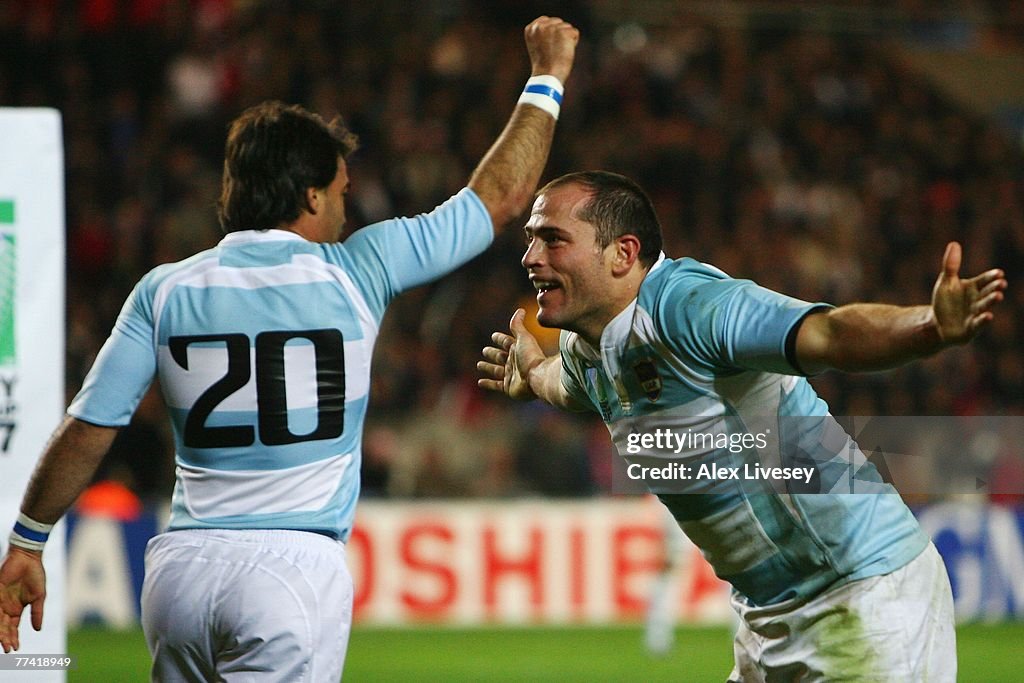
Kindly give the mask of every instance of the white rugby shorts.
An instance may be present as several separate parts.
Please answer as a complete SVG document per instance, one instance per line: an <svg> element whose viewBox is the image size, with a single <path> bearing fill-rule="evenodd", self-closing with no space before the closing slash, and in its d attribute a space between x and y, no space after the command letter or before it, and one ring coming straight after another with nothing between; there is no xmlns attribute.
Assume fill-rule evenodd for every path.
<svg viewBox="0 0 1024 683"><path fill-rule="evenodd" d="M343 543L320 534L285 530L180 530L159 534L148 543L145 559L146 572L142 595L142 620L147 643L153 659L152 680L162 682L323 682L336 683L340 679L351 626L353 589Z"/></svg>
<svg viewBox="0 0 1024 683"><path fill-rule="evenodd" d="M841 584L806 602L790 601L766 607L753 607L735 593L732 602L741 619L734 641L735 667L730 676L729 683L747 683L843 681L901 683L955 683L957 665L952 592L945 565L931 542L917 558L892 573Z"/></svg>

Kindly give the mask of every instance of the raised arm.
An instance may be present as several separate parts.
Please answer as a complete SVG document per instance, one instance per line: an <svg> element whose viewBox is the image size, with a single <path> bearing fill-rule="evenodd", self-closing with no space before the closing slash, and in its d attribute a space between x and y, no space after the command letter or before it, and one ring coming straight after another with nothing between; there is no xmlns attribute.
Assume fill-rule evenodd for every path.
<svg viewBox="0 0 1024 683"><path fill-rule="evenodd" d="M505 128L474 171L468 185L480 197L490 214L496 235L525 210L531 200L546 162L553 137L562 87L571 72L579 33L572 25L558 18L542 16L530 23L524 30L526 44L532 65L531 80L528 85L533 92L521 98ZM555 77L557 84L548 79L536 79L542 76Z"/></svg>
<svg viewBox="0 0 1024 683"><path fill-rule="evenodd" d="M832 368L847 371L869 371L889 369L913 360L931 355L949 346L968 343L993 317L992 307L1003 299L1007 282L1001 269L992 269L970 279L960 279L959 272L962 257L961 246L952 241L946 248L941 272L934 287L931 304L907 307L881 304L852 304L829 311L809 315L802 323L796 337L796 359L803 371L813 373Z"/></svg>
<svg viewBox="0 0 1024 683"><path fill-rule="evenodd" d="M117 433L118 429L92 425L72 417L67 417L54 434L34 472L21 506L22 518L30 518L27 528L19 521L0 570L0 645L5 653L19 648L18 628L25 607L31 604L31 621L35 630L41 630L45 597L45 576L42 563L42 543L32 540L40 533L35 523L49 527L55 523L88 485ZM19 529L25 529L25 536L18 534Z"/></svg>
<svg viewBox="0 0 1024 683"><path fill-rule="evenodd" d="M546 356L534 337L524 326L525 310L517 309L510 322L510 334L496 332L492 334L493 347L486 347L482 350L485 360L477 362L477 369L485 376L477 382L481 388L503 393L514 399L525 401L538 398L554 406L568 410L581 411L586 409L567 392L561 381L561 360L558 355Z"/></svg>

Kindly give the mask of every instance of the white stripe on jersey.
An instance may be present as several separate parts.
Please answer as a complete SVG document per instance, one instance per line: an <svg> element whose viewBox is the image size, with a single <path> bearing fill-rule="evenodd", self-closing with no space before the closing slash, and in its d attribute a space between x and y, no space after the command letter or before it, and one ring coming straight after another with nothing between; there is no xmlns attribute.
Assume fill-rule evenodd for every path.
<svg viewBox="0 0 1024 683"><path fill-rule="evenodd" d="M379 325L360 289L355 284L347 271L340 267L328 262L317 256L307 255L296 255L293 259L293 263L315 262L316 267L324 268L340 283L348 296L348 300L355 308L365 337L372 344L379 331Z"/></svg>
<svg viewBox="0 0 1024 683"><path fill-rule="evenodd" d="M167 299L178 284L198 276L212 269L219 267L219 259L215 256L201 260L191 266L170 275L160 283L153 297L152 311L154 323L153 328L154 349L158 347L161 318Z"/></svg>
<svg viewBox="0 0 1024 683"><path fill-rule="evenodd" d="M203 259L192 266L168 277L159 285L154 297L153 308L155 334L159 334L161 316L169 294L178 286L198 287L202 288L217 286L245 289L255 289L295 284L310 284L320 282L339 282L357 311L361 326L368 337L374 337L378 330L377 323L360 291L345 271L314 254L294 254L290 263L270 266L238 267L221 266L217 258Z"/></svg>
<svg viewBox="0 0 1024 683"><path fill-rule="evenodd" d="M336 492L353 458L352 454L344 454L296 467L276 470L219 470L179 464L176 473L178 482L188 514L195 519L206 519L226 516L318 511L327 506Z"/></svg>
<svg viewBox="0 0 1024 683"><path fill-rule="evenodd" d="M289 264L277 264L270 266L254 266L244 267L224 266L198 274L194 281L179 282L178 285L211 287L216 286L240 289L255 289L288 285L335 281L337 279L325 269L326 263L318 257L306 254L294 254Z"/></svg>
<svg viewBox="0 0 1024 683"><path fill-rule="evenodd" d="M649 312L634 302L637 307L633 329L635 337L631 346L650 344L660 360L668 365L691 387L703 390L708 390L709 377L688 364L669 348L658 333L656 323Z"/></svg>
<svg viewBox="0 0 1024 683"><path fill-rule="evenodd" d="M167 346L158 347L158 362L161 383L168 407L189 410L208 388L228 373L228 354L226 346L205 347L190 345L187 350L188 371L174 360ZM284 348L286 403L289 410L315 408L318 403L315 347L311 344L289 343ZM365 366L367 340L344 341L345 367L345 401L350 402L365 397L369 390L370 378ZM217 404L216 411L257 411L257 403L255 374L251 374L248 383ZM250 350L250 367L255 367L255 348Z"/></svg>

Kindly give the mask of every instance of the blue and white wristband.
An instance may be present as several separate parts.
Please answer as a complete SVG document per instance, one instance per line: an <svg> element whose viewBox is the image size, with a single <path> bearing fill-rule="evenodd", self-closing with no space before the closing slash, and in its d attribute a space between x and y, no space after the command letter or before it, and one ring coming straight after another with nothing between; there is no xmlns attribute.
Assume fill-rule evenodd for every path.
<svg viewBox="0 0 1024 683"><path fill-rule="evenodd" d="M563 85L557 77L549 75L542 75L529 78L523 91L519 98L518 102L533 105L551 114L554 119L558 120L564 89Z"/></svg>
<svg viewBox="0 0 1024 683"><path fill-rule="evenodd" d="M32 551L42 552L51 531L54 525L39 523L23 514L19 515L9 538L9 545Z"/></svg>

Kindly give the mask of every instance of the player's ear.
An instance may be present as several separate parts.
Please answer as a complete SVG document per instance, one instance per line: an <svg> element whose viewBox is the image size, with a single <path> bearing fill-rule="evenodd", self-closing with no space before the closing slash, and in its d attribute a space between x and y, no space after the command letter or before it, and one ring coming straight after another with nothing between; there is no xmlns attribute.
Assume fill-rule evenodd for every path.
<svg viewBox="0 0 1024 683"><path fill-rule="evenodd" d="M305 208L308 213L315 215L319 212L321 202L323 198L323 193L316 188L312 187L307 188L304 196L306 205Z"/></svg>
<svg viewBox="0 0 1024 683"><path fill-rule="evenodd" d="M630 271L638 259L641 245L639 240L635 235L627 234L616 238L613 244L615 248L612 261L612 270L614 275L619 276L624 275Z"/></svg>

